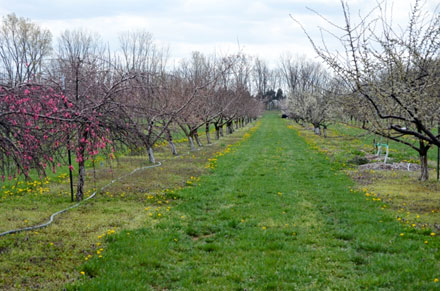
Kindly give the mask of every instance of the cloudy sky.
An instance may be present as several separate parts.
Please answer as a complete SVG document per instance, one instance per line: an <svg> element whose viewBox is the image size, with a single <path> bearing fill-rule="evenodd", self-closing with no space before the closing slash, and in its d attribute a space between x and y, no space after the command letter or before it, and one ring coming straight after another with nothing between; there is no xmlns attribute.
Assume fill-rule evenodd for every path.
<svg viewBox="0 0 440 291"><path fill-rule="evenodd" d="M118 47L118 34L125 31L143 29L153 34L155 41L169 47L171 56L175 59L186 57L193 51L226 53L235 51L239 48L249 54L258 56L275 65L281 54L306 55L313 58L314 52L299 26L293 22L289 15L294 16L310 31L313 37L319 37L317 26L329 26L322 19L306 8L312 8L324 16L338 23L342 21L340 0L169 0L30 0L0 0L0 15L14 13L18 16L28 18L51 31L56 39L60 32L66 29L82 28L99 34L113 47ZM396 1L393 10L394 18L398 21L406 22L410 6L413 1L409 0ZM358 11L367 12L377 1L365 0L348 0L351 10L356 15ZM434 0L428 0L426 4L432 10L439 2Z"/></svg>

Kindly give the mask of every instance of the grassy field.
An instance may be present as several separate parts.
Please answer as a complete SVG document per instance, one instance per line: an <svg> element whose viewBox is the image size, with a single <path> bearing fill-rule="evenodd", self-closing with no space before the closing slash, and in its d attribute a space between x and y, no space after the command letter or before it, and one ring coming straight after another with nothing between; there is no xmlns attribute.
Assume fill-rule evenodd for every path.
<svg viewBox="0 0 440 291"><path fill-rule="evenodd" d="M172 193L168 204L161 198L145 209L147 218L142 227L117 233L108 232L101 238L107 245L99 249L78 268L81 279L67 286L70 290L143 290L148 289L171 290L256 290L265 289L308 290L339 289L426 290L439 288L440 265L439 242L433 230L398 223L395 211L386 207L387 202L373 193L354 190L354 182L342 171L344 162L335 161L328 149L322 149L301 131L301 137L292 125L271 113L263 118L261 125L256 131L246 135L244 141L227 148L210 161L211 173L188 181L187 186Z"/></svg>
<svg viewBox="0 0 440 291"><path fill-rule="evenodd" d="M221 139L214 144L190 153L186 142L178 142L178 150L181 155L174 158L166 145L155 149L157 160L163 163L161 167L143 170L123 179L101 192L92 200L79 207L59 216L52 225L47 228L29 232L25 232L0 238L0 289L14 289L18 290L37 288L48 290L60 290L65 283L75 281L82 276L77 267L96 254L102 248L106 246L106 240L123 229L127 230L148 227L156 222L151 220L149 208L159 203L166 205L179 198L173 193L176 189L192 184L197 176L209 172L210 159L227 148L231 144L239 142L250 128L249 126ZM41 223L47 220L50 214L71 205L67 174L61 171L41 181L15 183L3 183L4 187L0 193L0 232ZM131 155L120 156L117 160L98 162L95 171L89 167L86 184L87 195L118 177L126 174L137 168L149 165L147 156ZM165 208L163 216L168 212Z"/></svg>
<svg viewBox="0 0 440 291"><path fill-rule="evenodd" d="M440 232L440 188L440 184L436 179L435 165L436 155L436 148L431 149L429 157L430 171L430 181L422 182L418 181L419 171L395 170L362 170L358 168L357 162L368 154L374 154L373 140L378 138L362 130L345 125L339 124L334 125L329 131L328 138L316 135L309 129L292 123L288 126L298 132L310 147L316 151L326 154L328 159L333 163L333 168L340 169L350 176L356 183L353 188L369 195L366 199L380 199L387 202L384 207L390 210L401 223L420 228L431 228ZM417 152L399 143L389 142L391 162L418 162Z"/></svg>

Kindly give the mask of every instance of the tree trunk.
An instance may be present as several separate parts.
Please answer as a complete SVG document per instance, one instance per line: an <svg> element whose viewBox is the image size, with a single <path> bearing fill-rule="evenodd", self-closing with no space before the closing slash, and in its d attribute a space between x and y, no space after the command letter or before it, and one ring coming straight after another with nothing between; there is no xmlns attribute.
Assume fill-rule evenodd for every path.
<svg viewBox="0 0 440 291"><path fill-rule="evenodd" d="M188 140L190 147L191 151L194 151L195 149L195 147L193 139L191 136L188 136Z"/></svg>
<svg viewBox="0 0 440 291"><path fill-rule="evenodd" d="M198 146L201 147L203 146L200 140L199 136L197 132L195 132L194 135L194 137Z"/></svg>
<svg viewBox="0 0 440 291"><path fill-rule="evenodd" d="M83 155L81 159L78 163L78 180L76 196L76 201L82 201L84 198L84 191L85 171L85 164L84 157Z"/></svg>
<svg viewBox="0 0 440 291"><path fill-rule="evenodd" d="M238 130L239 126L238 128L239 123L238 125L239 122L239 119L236 119L235 122L235 129Z"/></svg>
<svg viewBox="0 0 440 291"><path fill-rule="evenodd" d="M221 126L220 127L220 136L223 137L224 137L223 129L223 125Z"/></svg>
<svg viewBox="0 0 440 291"><path fill-rule="evenodd" d="M423 140L419 139L419 151L418 149L419 154L421 170L421 174L419 178L420 181L427 181L429 177L428 164L428 151L430 147L430 145L425 144L425 142ZM419 131L420 133L420 129L418 127Z"/></svg>
<svg viewBox="0 0 440 291"><path fill-rule="evenodd" d="M320 127L319 126L315 126L314 124L314 131L316 135L321 135Z"/></svg>
<svg viewBox="0 0 440 291"><path fill-rule="evenodd" d="M149 162L154 164L156 163L155 160L153 148L150 145L148 148L148 154Z"/></svg>
<svg viewBox="0 0 440 291"><path fill-rule="evenodd" d="M419 178L420 181L427 181L429 177L428 164L428 156L427 154L428 150L423 149L423 150L419 152L420 157L421 173L421 174Z"/></svg>
<svg viewBox="0 0 440 291"><path fill-rule="evenodd" d="M220 138L220 129L218 125L218 123L214 123L215 129L215 136L216 140L219 140Z"/></svg>
<svg viewBox="0 0 440 291"><path fill-rule="evenodd" d="M208 121L205 125L205 129L207 141L207 144L211 144L211 141L209 129L209 123Z"/></svg>
<svg viewBox="0 0 440 291"><path fill-rule="evenodd" d="M76 197L76 201L81 201L84 199L84 195L85 173L85 161L86 141L88 136L88 132L86 131L79 131L78 134L78 147L79 151L77 152L78 168L78 179Z"/></svg>
<svg viewBox="0 0 440 291"><path fill-rule="evenodd" d="M233 125L232 121L228 121L227 124L227 134L232 134L233 132Z"/></svg>
<svg viewBox="0 0 440 291"><path fill-rule="evenodd" d="M176 147L173 141L172 136L168 128L165 132L166 134L166 138L168 142L170 145L172 152L173 155L177 155L177 152Z"/></svg>
<svg viewBox="0 0 440 291"><path fill-rule="evenodd" d="M169 142L172 152L173 155L176 156L178 155L176 148L176 147L173 141L172 140L170 141Z"/></svg>
<svg viewBox="0 0 440 291"><path fill-rule="evenodd" d="M324 138L327 138L327 126L324 126L323 129L323 134Z"/></svg>

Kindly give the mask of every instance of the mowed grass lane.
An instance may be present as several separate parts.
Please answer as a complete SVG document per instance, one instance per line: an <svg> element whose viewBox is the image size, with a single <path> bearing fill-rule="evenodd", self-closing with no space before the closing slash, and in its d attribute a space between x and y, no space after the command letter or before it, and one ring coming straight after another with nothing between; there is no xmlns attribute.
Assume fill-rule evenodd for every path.
<svg viewBox="0 0 440 291"><path fill-rule="evenodd" d="M157 223L153 227L118 234L109 238L108 248L103 251L103 257L90 260L80 268L85 274L82 280L68 288L85 290L122 289L130 290L143 289L241 290L280 289L290 290L297 289L304 290L378 288L391 289L432 289L438 287L435 278L440 277L438 241L425 232L404 228L388 213L380 209L379 204L367 201L363 195L348 191L352 182L344 175L333 170L330 162L323 155L309 149L305 142L275 114L268 114L263 119L260 128L230 153L218 158L217 168L209 175L200 178L199 185L189 186L175 194L177 199L163 215L150 217Z"/></svg>

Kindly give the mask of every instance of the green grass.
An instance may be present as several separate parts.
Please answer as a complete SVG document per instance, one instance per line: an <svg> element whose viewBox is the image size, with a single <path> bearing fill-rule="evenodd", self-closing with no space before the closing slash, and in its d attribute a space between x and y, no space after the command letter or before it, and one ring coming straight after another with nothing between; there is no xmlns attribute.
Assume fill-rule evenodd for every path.
<svg viewBox="0 0 440 291"><path fill-rule="evenodd" d="M332 163L327 156L316 151L274 114L267 114L263 120L261 127L242 143L228 150L226 154L211 162L216 165L211 174L203 176L174 193L178 199L168 204L169 209L156 201L143 227L136 230L124 231L115 235L106 236L107 245L77 270L85 275L67 288L77 290L169 290L246 290L274 289L297 290L355 290L359 289L424 290L438 287L434 279L439 277L440 257L438 250L440 242L427 231L399 225L390 212L382 210L383 202L365 198L364 193L350 191L353 182Z"/></svg>
<svg viewBox="0 0 440 291"><path fill-rule="evenodd" d="M362 129L350 126L343 124L333 124L332 129L336 134L354 138L352 139L352 142L363 145L363 149L368 151L374 154L374 140L377 143L388 144L390 149L389 156L392 159L396 162L405 161L410 161L413 163L419 163L419 156L418 152L408 146L404 144L380 137L380 136L370 133ZM428 158L432 161L431 163L433 166L437 158L437 147L433 146L428 153ZM405 140L412 143L416 146L418 146L418 141L413 138L409 137Z"/></svg>
<svg viewBox="0 0 440 291"><path fill-rule="evenodd" d="M432 228L440 232L440 184L436 179L436 172L431 166L435 165L436 151L431 150L430 161L431 167L429 181L418 181L419 171L411 172L404 170L360 170L354 161L360 157L375 153L372 143L374 136L360 129L341 124L334 124L330 130L328 138L315 135L312 130L292 123L288 126L296 130L314 150L326 154L326 158L333 163L333 168L344 170L356 183L355 188L363 192L372 194L385 199L387 203L386 207L396 219L401 218L400 222L406 225L412 225L423 230L425 228ZM390 142L392 162L406 161L417 162L417 153L406 146L394 142Z"/></svg>
<svg viewBox="0 0 440 291"><path fill-rule="evenodd" d="M220 151L224 151L228 145L240 141L252 125L216 141L212 138L215 144L190 153L186 142L177 144L180 156L173 158L169 147L165 146L155 149L156 158L163 163L161 167L140 171L115 183L82 206L59 216L51 226L39 230L21 233L0 238L0 289L14 289L18 290L29 289L59 290L68 282L75 281L80 275L77 268L90 255L94 255L102 247L106 247L106 239L116 231L135 229L157 223L149 219L149 213L146 209L159 203L168 204L173 200L178 198L173 191L196 181L191 178L208 172L207 163ZM71 205L69 186L65 173L59 172L30 190L18 193L17 188L24 189L28 186L20 183L13 192L6 194L5 188L0 194L0 232L44 222L48 219L50 214ZM88 196L92 193L94 187L99 188L120 176L128 173L136 168L148 165L148 157L131 154L112 161L104 161L104 165L96 164L96 171L87 168L86 191ZM9 189L14 185L3 185Z"/></svg>

